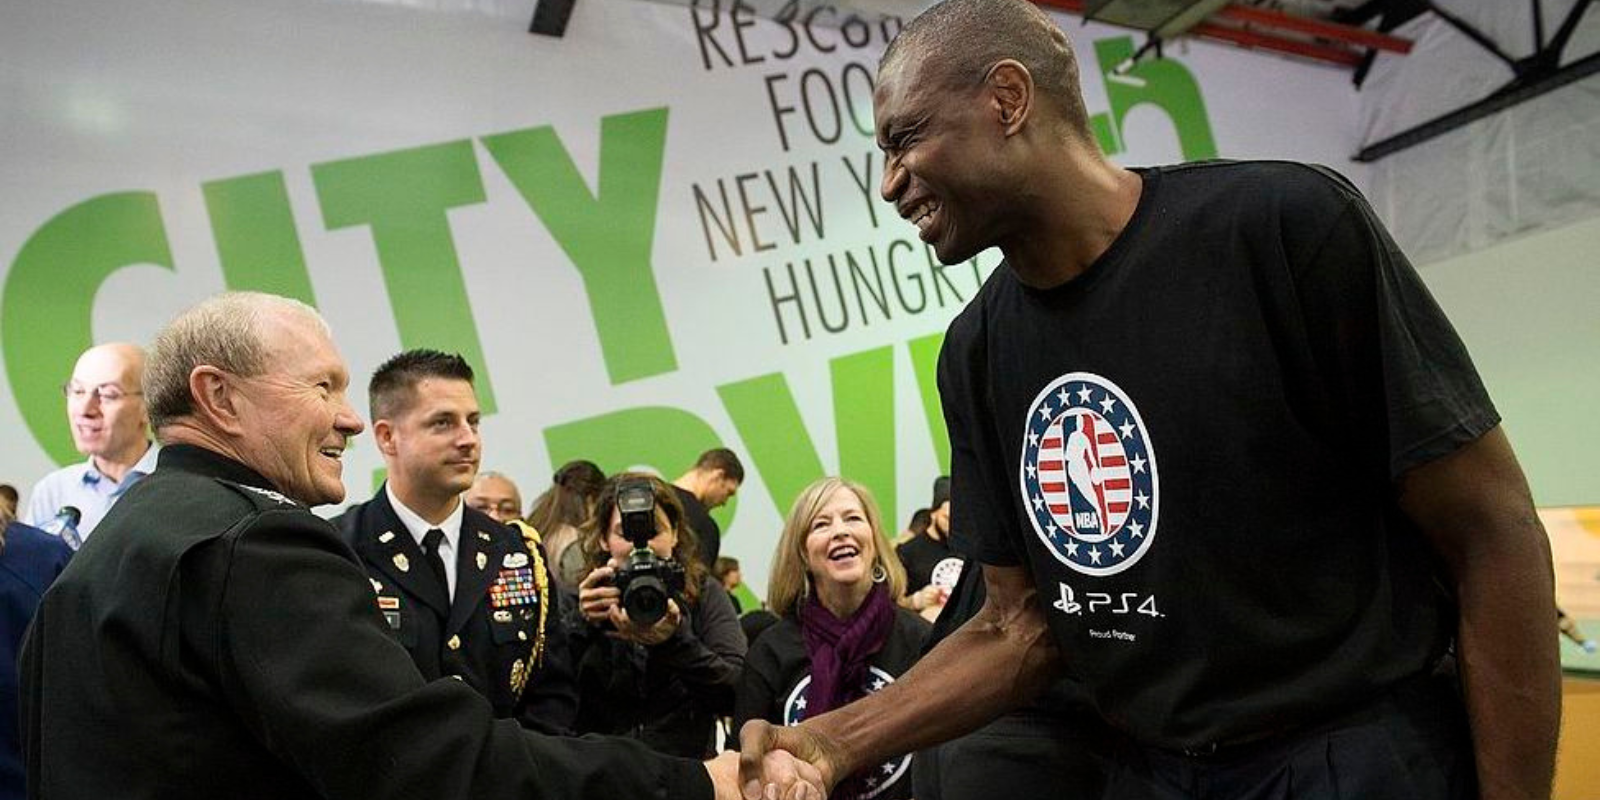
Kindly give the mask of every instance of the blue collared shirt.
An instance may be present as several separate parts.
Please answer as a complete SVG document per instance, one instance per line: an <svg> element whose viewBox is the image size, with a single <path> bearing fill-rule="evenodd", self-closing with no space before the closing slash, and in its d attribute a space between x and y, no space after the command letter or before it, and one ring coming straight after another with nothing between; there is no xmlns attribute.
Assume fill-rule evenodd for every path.
<svg viewBox="0 0 1600 800"><path fill-rule="evenodd" d="M141 478L155 469L159 447L152 442L145 453L120 482L107 477L96 468L92 456L84 462L64 467L45 476L30 491L26 513L20 518L23 523L39 527L52 520L63 506L76 506L82 515L77 530L85 541L102 518L121 495Z"/></svg>

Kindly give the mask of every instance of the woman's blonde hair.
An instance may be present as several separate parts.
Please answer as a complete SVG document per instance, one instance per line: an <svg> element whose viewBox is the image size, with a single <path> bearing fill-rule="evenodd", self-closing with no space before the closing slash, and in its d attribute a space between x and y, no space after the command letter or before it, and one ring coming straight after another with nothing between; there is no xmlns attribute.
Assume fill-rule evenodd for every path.
<svg viewBox="0 0 1600 800"><path fill-rule="evenodd" d="M605 542L612 514L617 505L619 487L625 481L631 479L645 479L651 485L657 509L663 513L677 538L672 556L685 570L684 599L692 606L697 604L705 576L709 573L698 552L698 538L687 522L683 508L672 487L656 476L645 473L620 473L607 480L600 492L592 514L579 529L577 543L584 558L583 577L610 558Z"/></svg>
<svg viewBox="0 0 1600 800"><path fill-rule="evenodd" d="M827 477L813 482L800 493L787 516L776 550L768 584L768 606L779 617L796 614L800 602L811 591L805 546L812 521L838 490L852 491L861 503L874 538L873 573L884 575L883 583L892 601L897 601L906 591L907 578L904 568L884 531L878 506L871 492L863 485L838 477Z"/></svg>

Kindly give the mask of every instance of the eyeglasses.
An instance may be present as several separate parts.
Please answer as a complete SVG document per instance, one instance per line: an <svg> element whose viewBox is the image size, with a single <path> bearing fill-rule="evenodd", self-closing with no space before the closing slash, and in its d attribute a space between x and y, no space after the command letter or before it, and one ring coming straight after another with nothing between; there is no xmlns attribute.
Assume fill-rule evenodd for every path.
<svg viewBox="0 0 1600 800"><path fill-rule="evenodd" d="M91 395L105 405L115 405L121 402L129 396L142 395L144 392L135 392L126 391L113 384L106 384L91 388L70 382L61 387L64 396L70 401L78 402L86 401Z"/></svg>

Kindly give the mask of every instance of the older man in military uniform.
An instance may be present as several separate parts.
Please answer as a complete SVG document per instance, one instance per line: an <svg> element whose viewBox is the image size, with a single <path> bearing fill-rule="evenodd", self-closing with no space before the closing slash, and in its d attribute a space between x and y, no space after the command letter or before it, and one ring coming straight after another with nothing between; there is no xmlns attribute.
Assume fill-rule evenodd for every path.
<svg viewBox="0 0 1600 800"><path fill-rule="evenodd" d="M369 502L352 507L335 523L364 562L386 621L426 679L455 676L486 696L498 717L515 718L526 727L557 733L569 731L578 707L559 611L554 607L549 574L540 549L527 545L519 533L463 502L462 495L474 482L481 456L480 413L473 386L473 371L462 357L431 350L412 350L397 355L378 368L370 380L368 394L374 438L389 470L386 483Z"/></svg>
<svg viewBox="0 0 1600 800"><path fill-rule="evenodd" d="M629 741L546 737L494 717L490 704L462 680L427 681L395 640L356 554L308 507L342 500L341 457L348 439L364 428L345 398L347 371L320 316L302 304L256 293L213 297L181 315L156 337L148 366L149 413L164 445L155 472L130 490L44 598L21 657L24 748L32 798L360 798L714 798L738 797L731 756L705 763L663 757Z"/></svg>

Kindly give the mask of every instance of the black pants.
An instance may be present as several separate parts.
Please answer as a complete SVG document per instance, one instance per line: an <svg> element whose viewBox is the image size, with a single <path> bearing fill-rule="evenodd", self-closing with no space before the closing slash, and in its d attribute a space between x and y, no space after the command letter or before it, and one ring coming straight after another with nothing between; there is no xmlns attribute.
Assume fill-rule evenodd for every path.
<svg viewBox="0 0 1600 800"><path fill-rule="evenodd" d="M959 740L919 753L914 766L916 800L1234 800L1470 800L1476 796L1475 768L1463 703L1453 675L1413 679L1382 699L1357 711L1289 735L1197 757L1140 745L1094 722L1085 724L1080 717L1012 715Z"/></svg>

